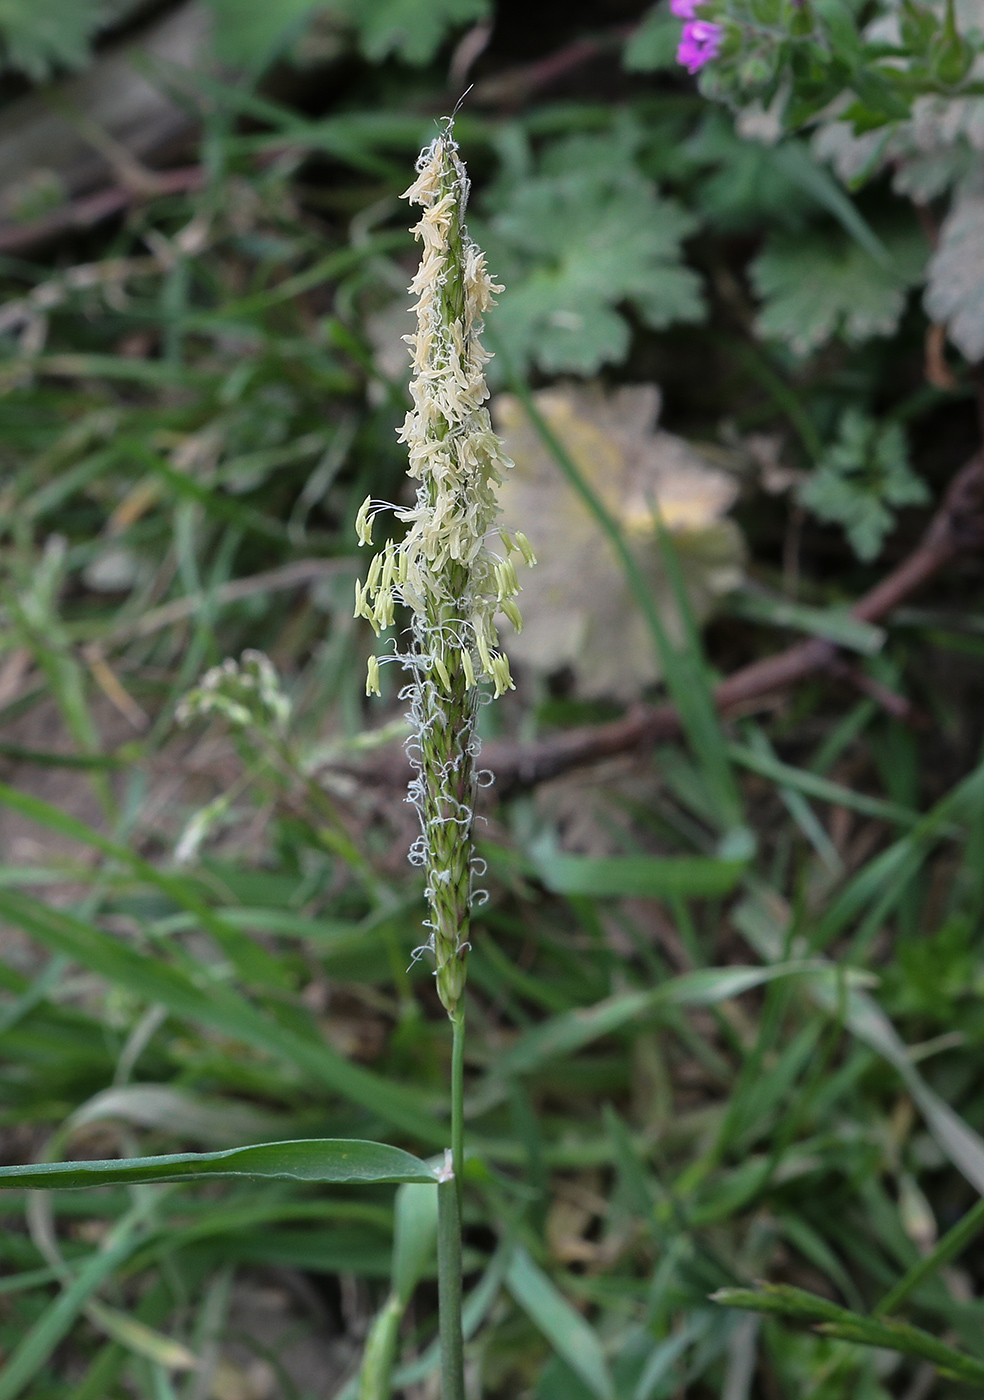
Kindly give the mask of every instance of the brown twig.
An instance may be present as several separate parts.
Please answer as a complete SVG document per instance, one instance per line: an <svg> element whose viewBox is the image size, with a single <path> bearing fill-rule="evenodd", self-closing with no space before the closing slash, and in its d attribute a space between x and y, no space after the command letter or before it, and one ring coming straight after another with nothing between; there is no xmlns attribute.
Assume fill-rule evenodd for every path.
<svg viewBox="0 0 984 1400"><path fill-rule="evenodd" d="M481 762L495 774L495 795L500 797L679 734L683 726L672 703L653 707L640 705L619 721L566 731L529 745L505 741L487 743ZM858 620L873 623L884 618L960 554L984 547L984 452L979 452L957 473L918 545L896 568L857 602L850 612ZM724 716L759 706L797 682L819 672L833 673L840 650L831 642L813 638L739 669L715 687L714 697L719 712ZM408 776L402 757L391 753L371 768L359 768L362 779L403 786Z"/></svg>
<svg viewBox="0 0 984 1400"><path fill-rule="evenodd" d="M639 705L622 719L610 723L566 731L529 745L509 741L489 742L483 750L482 763L495 774L494 795L500 797L679 734L683 726L672 703L652 707ZM891 573L859 600L850 613L859 620L874 623L884 618L960 554L984 547L984 454L976 454L956 475L918 545ZM722 716L746 712L771 700L792 685L818 672L835 673L840 649L826 640L812 639L739 669L715 687L714 699ZM334 765L358 774L361 780L383 786L404 786L410 774L403 755L392 751L379 754L375 762L354 768L344 764Z"/></svg>
<svg viewBox="0 0 984 1400"><path fill-rule="evenodd" d="M349 556L327 559L300 559L272 570L231 580L215 589L211 597L199 593L187 595L156 607L135 618L125 620L110 631L108 641L115 645L132 639L146 637L164 628L187 620L209 602L219 607L267 592L292 589L331 577L355 572L357 565Z"/></svg>
<svg viewBox="0 0 984 1400"><path fill-rule="evenodd" d="M528 100L532 95L551 86L587 63L618 48L636 30L634 25L615 26L598 37L576 39L538 60L496 73L476 83L470 99L477 106L516 105Z"/></svg>
<svg viewBox="0 0 984 1400"><path fill-rule="evenodd" d="M874 701L886 713L912 727L925 724L927 718L909 699L873 678L858 665L838 655L832 659L828 667L830 674L845 681Z"/></svg>
<svg viewBox="0 0 984 1400"><path fill-rule="evenodd" d="M73 230L86 230L118 214L145 198L195 191L203 184L204 174L200 165L159 172L131 169L131 178L68 202L38 218L20 223L0 224L0 254L21 254ZM541 59L493 75L474 85L471 100L477 106L512 105L523 101L596 58L615 49L633 33L636 25L615 26L596 38L577 39ZM127 162L129 153L120 144L109 139L116 152L116 165ZM477 52L468 56L472 62L487 40L485 35ZM485 31L478 25L474 34L480 38ZM106 147L107 137L100 137L100 150Z"/></svg>
<svg viewBox="0 0 984 1400"><path fill-rule="evenodd" d="M88 229L121 212L143 199L187 192L200 188L204 179L203 167L197 165L153 174L153 186L140 189L116 185L61 205L42 217L21 223L0 226L0 254L18 254L28 251L66 232Z"/></svg>
<svg viewBox="0 0 984 1400"><path fill-rule="evenodd" d="M499 796L678 734L682 726L674 705L665 704L655 707L639 707L622 719L605 725L568 731L533 744L489 743L482 760L496 775L496 791ZM978 453L956 474L918 546L890 574L860 599L851 611L856 619L873 623L886 616L962 552L984 547L984 453ZM812 674L826 670L839 652L835 644L814 638L738 670L715 687L714 698L723 716L772 696Z"/></svg>
<svg viewBox="0 0 984 1400"><path fill-rule="evenodd" d="M929 384L946 392L956 391L959 387L959 381L948 364L945 355L947 334L946 326L940 323L932 322L926 328L924 351L924 375Z"/></svg>

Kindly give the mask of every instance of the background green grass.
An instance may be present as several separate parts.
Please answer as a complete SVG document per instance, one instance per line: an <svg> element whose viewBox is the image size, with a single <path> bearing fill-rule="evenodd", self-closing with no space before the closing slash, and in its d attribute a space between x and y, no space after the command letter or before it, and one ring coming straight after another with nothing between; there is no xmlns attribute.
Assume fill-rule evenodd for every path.
<svg viewBox="0 0 984 1400"><path fill-rule="evenodd" d="M962 561L853 656L858 678L809 680L756 715L719 725L709 681L809 630L845 626L841 608L902 557L977 437L970 375L948 392L922 382L923 312L890 282L899 313L875 335L809 328L789 295L835 245L873 282L872 228L893 247L917 236L910 207L880 184L852 203L797 142L775 150L735 136L729 120L670 72L623 66L623 46L643 7L587 4L534 17L503 3L457 130L475 180L474 223L508 289L489 327L522 390L567 375L662 383L672 429L729 444L769 431L788 465L809 473L844 439L844 413L907 429L909 461L927 498L855 558L841 533L748 482L740 508L756 579L814 613L745 604L675 648L641 587L685 738L612 767L489 805L479 838L490 898L477 915L468 987L468 1179L465 1208L470 1384L489 1400L953 1398L984 1376L982 1257L973 1232L984 1167L982 636L980 560ZM405 286L415 255L399 190L460 84L447 73L457 43L486 12L479 3L308 7L214 4L221 69L171 82L191 121L171 164L201 165L193 192L136 197L122 216L1 257L0 836L0 1121L5 1162L212 1150L295 1137L375 1137L425 1156L443 1147L450 1036L420 944L423 890L408 865L395 682L380 704L362 694L371 635L351 618L357 504L401 490L404 381L380 366L372 319ZM263 1182L3 1194L0 1204L0 1398L262 1400L349 1395L364 1336L391 1289L394 1191ZM176 707L204 670L249 646L271 655L291 704L288 730L175 722ZM402 1195L396 1261L403 1395L433 1396L436 1287L419 1201ZM484 718L490 738L529 740L619 712L530 681ZM99 11L47 48L26 9L5 35L12 60L34 78L118 40ZM596 49L549 82L535 65L584 38ZM575 342L550 317L573 299L586 316ZM859 1321L887 1298L909 1330ZM723 1295L763 1279L811 1294ZM591 840L572 837L571 810L591 813ZM820 353L797 359L788 340L808 333ZM558 450L558 482L578 469ZM909 703L886 709L878 685Z"/></svg>

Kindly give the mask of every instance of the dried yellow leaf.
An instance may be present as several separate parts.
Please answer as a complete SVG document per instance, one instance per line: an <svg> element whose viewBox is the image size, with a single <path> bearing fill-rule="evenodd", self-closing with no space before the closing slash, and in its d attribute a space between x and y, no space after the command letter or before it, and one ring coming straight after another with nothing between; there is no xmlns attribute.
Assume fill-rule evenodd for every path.
<svg viewBox="0 0 984 1400"><path fill-rule="evenodd" d="M684 439L654 428L661 403L657 386L629 386L608 394L598 386L569 385L545 389L534 396L536 407L622 530L648 579L670 635L680 636L680 621L658 541L659 518L673 539L691 605L700 621L711 613L716 599L740 584L746 552L739 526L725 516L739 494L735 477L712 465ZM562 475L553 456L517 398L503 393L491 404L495 426L516 466L500 491L504 516L525 521L536 546L538 568L523 576L523 632L510 641L510 654L537 673L548 674L570 666L579 695L630 699L660 675L650 632L635 602L619 560L578 495Z"/></svg>

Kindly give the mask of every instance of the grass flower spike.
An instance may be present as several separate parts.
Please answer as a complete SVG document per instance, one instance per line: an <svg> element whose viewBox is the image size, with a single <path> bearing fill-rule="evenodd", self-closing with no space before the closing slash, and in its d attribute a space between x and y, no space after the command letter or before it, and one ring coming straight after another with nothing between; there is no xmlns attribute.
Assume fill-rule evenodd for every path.
<svg viewBox="0 0 984 1400"><path fill-rule="evenodd" d="M522 621L514 599L520 590L512 555L534 562L527 540L498 529L497 489L509 465L489 420L484 368L489 356L480 343L483 316L498 290L486 268L484 255L469 238L463 221L469 185L449 124L417 160L417 178L403 196L424 210L413 232L424 245L420 267L409 288L417 297L417 332L407 337L413 359L412 406L399 435L409 448L408 474L418 483L414 506L391 510L409 527L401 544L388 539L356 590L356 616L367 617L377 634L394 623L396 604L406 604L411 616L411 649L396 657L413 677L406 690L414 730L407 748L417 773L409 794L421 817L421 831L410 857L426 869L430 932L439 996L454 1018L464 983L474 860L471 840L478 746L475 730L480 681L490 681L496 697L513 686L507 659L499 646L495 617L500 611L518 629ZM367 499L356 518L360 544L371 543L374 517L386 504ZM378 690L378 659L370 663L367 690Z"/></svg>
<svg viewBox="0 0 984 1400"><path fill-rule="evenodd" d="M472 839L479 745L475 724L484 680L497 696L513 686L507 658L499 647L495 616L500 611L519 629L522 621L514 599L520 591L512 556L535 562L526 536L508 534L498 526L497 490L510 463L490 423L484 369L489 356L480 343L483 316L497 290L486 269L484 255L469 238L463 221L469 185L448 120L445 131L418 157L417 178L403 196L424 210L413 232L424 246L420 266L408 290L417 295L417 330L407 338L413 356L412 405L399 435L409 450L408 475L418 483L412 508L389 507L408 528L400 545L389 539L373 559L364 583L357 583L355 613L368 619L378 634L393 623L398 602L410 609L410 650L394 657L411 675L401 697L408 699L412 729L407 749L415 774L408 791L422 828L409 854L426 872L428 947L434 956L437 992L453 1026L451 1077L451 1146L438 1187L438 1280L443 1400L465 1400L461 1286L461 1188L463 1159L464 986L476 859ZM367 499L356 518L360 544L370 544L374 517L386 504ZM370 661L367 691L378 691L379 657Z"/></svg>

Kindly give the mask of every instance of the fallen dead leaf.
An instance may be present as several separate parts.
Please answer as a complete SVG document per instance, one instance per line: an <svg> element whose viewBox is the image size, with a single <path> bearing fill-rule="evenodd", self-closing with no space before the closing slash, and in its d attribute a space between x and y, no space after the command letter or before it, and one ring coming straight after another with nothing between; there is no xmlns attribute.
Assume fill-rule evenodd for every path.
<svg viewBox="0 0 984 1400"><path fill-rule="evenodd" d="M655 428L661 397L656 385L624 387L609 395L597 386L564 385L538 392L536 406L621 529L652 589L669 635L679 638L682 628L658 540L658 519L666 527L677 553L691 606L700 621L709 615L717 598L741 582L745 549L740 529L724 515L738 497L738 484L730 474L709 464L686 440ZM531 539L539 561L535 569L521 572L524 631L506 644L510 655L535 672L546 675L570 666L580 695L630 699L660 675L652 638L625 577L623 566L576 491L569 485L517 397L503 393L492 404L493 422L515 464L502 490L503 519L507 527L521 528Z"/></svg>

